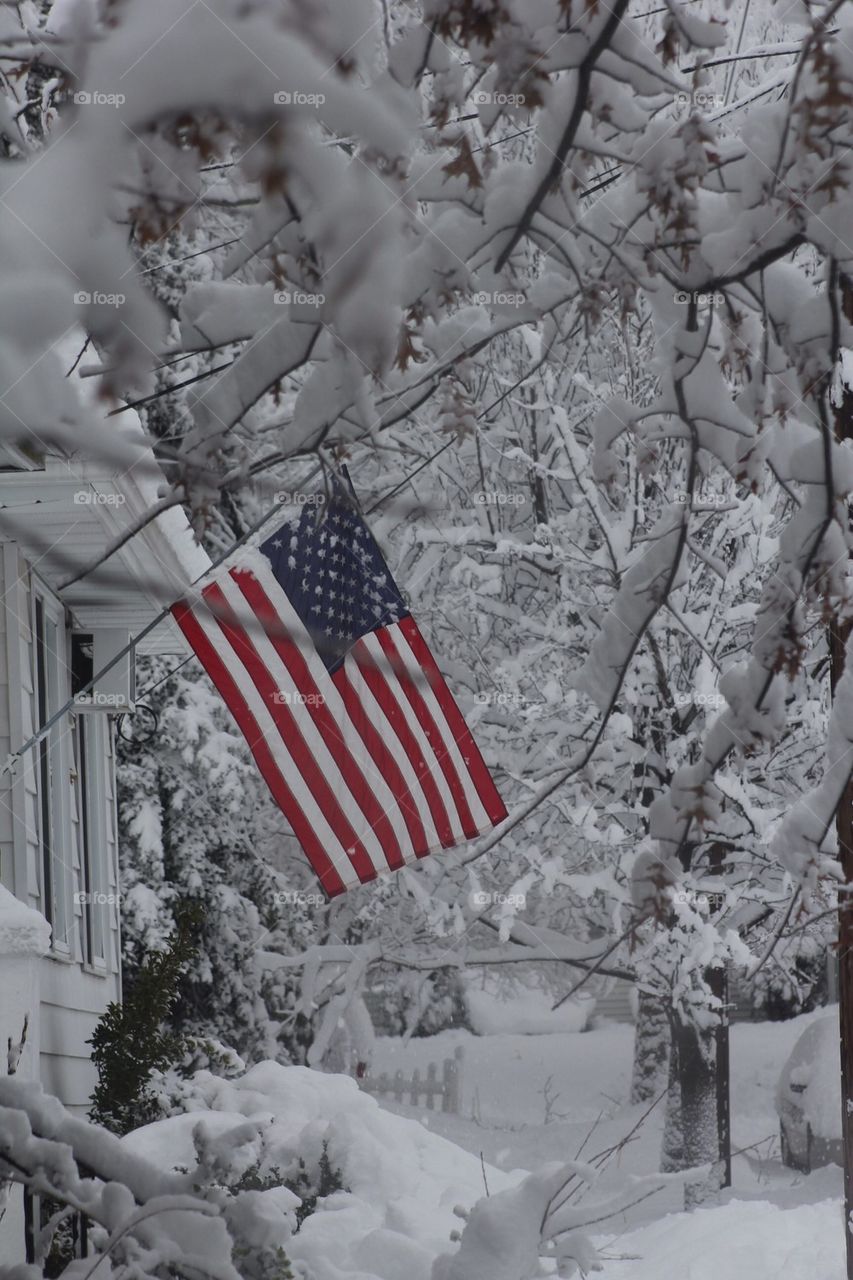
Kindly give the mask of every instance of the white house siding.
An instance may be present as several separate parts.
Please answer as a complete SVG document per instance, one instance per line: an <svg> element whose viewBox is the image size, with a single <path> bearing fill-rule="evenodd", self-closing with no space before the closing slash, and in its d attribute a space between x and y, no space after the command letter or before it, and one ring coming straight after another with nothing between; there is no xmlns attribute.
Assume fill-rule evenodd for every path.
<svg viewBox="0 0 853 1280"><path fill-rule="evenodd" d="M74 902L74 892L84 888L80 843L80 789L75 769L74 722L69 716L62 733L63 774L67 773L67 791L62 798L66 820L63 837L70 873L66 891L71 923L66 951L56 946L41 962L41 1077L46 1089L75 1109L84 1110L95 1079L86 1042L106 1004L120 997L119 933L114 765L111 726L106 716L94 712L97 754L90 762L90 776L97 779L93 793L97 798L97 837L105 851L105 892L113 897L105 906L105 960L91 967L85 965L83 906ZM0 595L0 757L18 749L34 733L36 723L33 632L34 580L32 569L14 543L2 544ZM5 801L0 812L0 881L25 903L41 909L41 867L37 778L32 751L16 768L13 780L5 779ZM61 672L59 696L63 702L70 693L70 672Z"/></svg>
<svg viewBox="0 0 853 1280"><path fill-rule="evenodd" d="M103 977L84 970L78 964L45 958L41 979L41 1031L40 1062L42 1083L47 1091L56 1095L70 1108L81 1113L86 1110L96 1077L89 1055L90 1049L86 1042L91 1036L95 1026L108 1001L118 999L119 991L114 974Z"/></svg>

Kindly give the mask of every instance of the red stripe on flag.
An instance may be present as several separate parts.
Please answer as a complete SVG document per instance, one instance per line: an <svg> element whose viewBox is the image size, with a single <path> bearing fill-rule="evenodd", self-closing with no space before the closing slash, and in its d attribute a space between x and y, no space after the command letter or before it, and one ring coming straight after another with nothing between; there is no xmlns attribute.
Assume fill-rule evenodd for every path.
<svg viewBox="0 0 853 1280"><path fill-rule="evenodd" d="M426 800L442 846L446 848L454 847L458 842L452 832L447 812L432 774L432 763L424 758L416 739L408 725L401 707L397 703L383 674L379 671L372 655L360 638L350 651L359 665L360 671L389 723L396 734L411 763ZM379 639L382 628L372 633Z"/></svg>
<svg viewBox="0 0 853 1280"><path fill-rule="evenodd" d="M347 854L359 879L364 883L376 877L377 870L367 851L353 829L306 743L295 718L285 705L274 700L278 687L248 637L218 584L214 583L203 590L203 596L215 606L214 615L219 626L253 681L294 761L294 767L298 769L331 827Z"/></svg>
<svg viewBox="0 0 853 1280"><path fill-rule="evenodd" d="M349 718L357 730L375 764L380 770L396 800L405 822L414 855L421 858L432 850L414 798L407 785L397 762L368 717L359 694L353 687L343 665L331 677L342 699Z"/></svg>
<svg viewBox="0 0 853 1280"><path fill-rule="evenodd" d="M461 711L450 691L432 654L414 618L408 615L397 624L405 636L419 664L424 670L452 734L458 745L480 799L491 822L496 825L508 817L508 812Z"/></svg>
<svg viewBox="0 0 853 1280"><path fill-rule="evenodd" d="M404 865L405 860L395 833L386 813L341 734L341 730L316 683L298 646L281 635L281 620L260 582L250 571L235 569L231 574L253 611L260 620L272 644L299 692L312 700L303 705L313 720L364 817L376 833L389 867L396 870Z"/></svg>
<svg viewBox="0 0 853 1280"><path fill-rule="evenodd" d="M464 834L470 838L478 834L478 828L469 807L463 784L457 772L439 728L396 647L391 630L383 628L375 633L384 653L395 666L400 685L428 740L436 760L444 776L457 811Z"/></svg>
<svg viewBox="0 0 853 1280"><path fill-rule="evenodd" d="M170 611L234 717L275 800L286 817L312 864L326 893L332 898L346 892L346 887L315 834L299 803L287 784L256 721L239 689L186 602L177 602Z"/></svg>

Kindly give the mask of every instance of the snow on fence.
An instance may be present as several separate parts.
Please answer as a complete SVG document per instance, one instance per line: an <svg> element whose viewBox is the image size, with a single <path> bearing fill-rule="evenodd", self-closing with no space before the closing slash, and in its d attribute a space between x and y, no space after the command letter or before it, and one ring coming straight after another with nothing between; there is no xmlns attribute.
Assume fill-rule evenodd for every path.
<svg viewBox="0 0 853 1280"><path fill-rule="evenodd" d="M453 1058L444 1059L440 1075L438 1064L430 1062L423 1077L417 1068L409 1077L399 1069L392 1075L387 1071L375 1076L368 1074L358 1079L358 1084L363 1090L372 1094L393 1097L396 1102L409 1102L415 1106L421 1105L421 1099L425 1099L428 1110L436 1110L436 1098L441 1100L441 1112L461 1114L463 1055L463 1050L461 1046L455 1050Z"/></svg>

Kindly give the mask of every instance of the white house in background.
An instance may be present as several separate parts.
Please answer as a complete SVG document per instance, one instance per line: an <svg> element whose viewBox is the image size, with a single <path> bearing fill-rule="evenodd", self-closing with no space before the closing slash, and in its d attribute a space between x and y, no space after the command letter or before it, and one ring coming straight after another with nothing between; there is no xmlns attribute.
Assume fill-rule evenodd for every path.
<svg viewBox="0 0 853 1280"><path fill-rule="evenodd" d="M0 1072L7 1070L7 1043L19 1041L25 1015L30 1028L16 1074L37 1081L75 1111L84 1112L95 1080L87 1041L106 1006L121 995L115 753L116 715L134 710L133 660L129 656L96 685L84 708L63 716L36 747L22 753L13 770L0 777ZM118 477L68 458L45 456L36 462L9 448L0 450L0 763L17 754L36 731L113 656L210 567L179 508L170 509L140 529L112 554L102 569L65 588L61 585L146 521L162 478L151 455L140 449L136 464ZM22 1196L14 1193L4 1214L0 1186L0 1262L25 1260ZM156 625L137 647L142 654L184 655L189 649L169 617Z"/></svg>
<svg viewBox="0 0 853 1280"><path fill-rule="evenodd" d="M143 520L157 498L158 474L152 455L141 451L138 462L117 479L90 465L54 456L32 461L9 449L0 453L0 764L21 747L109 658L146 627L209 566L179 508L169 510L135 534L111 556L102 569L65 589L62 585ZM116 713L133 710L133 661L121 662L95 690L87 708L67 715L0 780L0 908L0 918L10 918L9 896L40 913L50 925L50 944L37 966L38 1008L30 1013L30 1038L19 1069L74 1109L85 1109L94 1082L87 1039L108 1003L120 997L115 751ZM2 976L11 970L1 946L11 947L14 930L0 930L0 1047L20 1035L20 1000ZM178 629L168 617L143 640L138 651L148 654L185 654L188 650Z"/></svg>

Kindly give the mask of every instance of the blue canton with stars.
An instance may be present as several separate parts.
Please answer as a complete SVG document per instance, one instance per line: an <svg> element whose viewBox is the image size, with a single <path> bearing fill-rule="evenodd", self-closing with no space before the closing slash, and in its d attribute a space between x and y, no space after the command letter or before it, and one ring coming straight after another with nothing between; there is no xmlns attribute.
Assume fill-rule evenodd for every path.
<svg viewBox="0 0 853 1280"><path fill-rule="evenodd" d="M260 545L260 551L271 563L273 574L307 628L330 674L341 666L348 651L361 636L408 616L409 610L389 572L376 543L357 511L342 499L335 497L319 506L306 506L297 522L285 524Z"/></svg>

